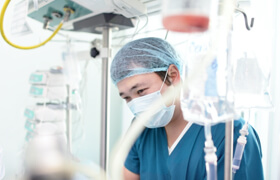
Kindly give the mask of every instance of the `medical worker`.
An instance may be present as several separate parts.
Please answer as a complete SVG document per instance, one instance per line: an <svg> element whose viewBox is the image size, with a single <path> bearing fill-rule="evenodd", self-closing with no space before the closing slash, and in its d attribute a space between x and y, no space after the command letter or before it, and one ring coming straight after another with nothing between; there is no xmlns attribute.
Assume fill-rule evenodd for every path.
<svg viewBox="0 0 280 180"><path fill-rule="evenodd" d="M185 120L180 107L180 93L175 91L174 86L181 82L182 66L182 62L172 46L167 42L158 38L144 38L130 42L120 49L114 58L111 65L111 76L113 83L117 86L120 95L126 102L132 113L136 116L147 109L154 102L162 98L162 94L169 89L174 92L174 98L170 105L162 100L161 110L152 116L145 129L135 142L126 159L124 166L124 177L128 180L140 179L147 180L181 180L185 179L190 180L199 180L206 179L204 144L205 140L204 131L204 127ZM259 180L263 179L262 156L260 142L256 131L250 126L246 145L240 167L235 176L235 180ZM214 143L217 149L216 153L218 158L218 180L224 179L224 156L225 134L225 124L221 123L212 127L212 134ZM234 148L240 131L245 120L240 119L234 121Z"/></svg>

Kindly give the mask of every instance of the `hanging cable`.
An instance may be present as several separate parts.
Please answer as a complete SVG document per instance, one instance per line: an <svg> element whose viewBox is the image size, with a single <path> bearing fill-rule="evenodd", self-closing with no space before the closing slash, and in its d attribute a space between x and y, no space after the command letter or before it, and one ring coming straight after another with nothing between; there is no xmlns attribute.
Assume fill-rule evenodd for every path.
<svg viewBox="0 0 280 180"><path fill-rule="evenodd" d="M122 38L120 42L118 43L121 44L122 44L125 39L129 37L130 37L132 41L133 38L136 34L138 30L139 25L141 20L139 16L136 16L137 20L137 23L136 24L134 33L131 35L127 35L120 38Z"/></svg>
<svg viewBox="0 0 280 180"><path fill-rule="evenodd" d="M146 21L142 28L139 29L136 34L137 34L146 27L149 21L149 18L147 14L144 14L145 18L146 16Z"/></svg>
<svg viewBox="0 0 280 180"><path fill-rule="evenodd" d="M169 31L170 30L166 30L166 34L164 39L167 40L168 35Z"/></svg>
<svg viewBox="0 0 280 180"><path fill-rule="evenodd" d="M4 20L4 16L7 8L10 2L10 0L6 0L1 11L0 18L0 28L1 34L4 40L10 45L16 48L21 49L26 49L24 50L30 49L34 49L39 47L47 43L48 42L56 35L63 25L64 20L61 22L60 23L56 29L51 36L44 41L36 45L30 46L20 46L13 43L9 41L4 32L3 24ZM71 13L66 13L66 15L70 16ZM63 19L69 19L69 17L67 17Z"/></svg>
<svg viewBox="0 0 280 180"><path fill-rule="evenodd" d="M137 16L137 22L134 33L133 34L131 37L132 40L136 34L138 30L139 25L141 20L139 16Z"/></svg>
<svg viewBox="0 0 280 180"><path fill-rule="evenodd" d="M147 25L149 20L149 18L147 14L144 14L145 18L146 16L146 21L144 25L139 29L138 30L139 26L140 22L141 22L141 18L138 16L137 15L137 20L138 20L136 25L134 33L131 35L124 36L124 37L120 42L119 44L123 44L121 43L128 37L132 38L131 39L132 41L134 37L138 34L139 34L140 31L144 29Z"/></svg>

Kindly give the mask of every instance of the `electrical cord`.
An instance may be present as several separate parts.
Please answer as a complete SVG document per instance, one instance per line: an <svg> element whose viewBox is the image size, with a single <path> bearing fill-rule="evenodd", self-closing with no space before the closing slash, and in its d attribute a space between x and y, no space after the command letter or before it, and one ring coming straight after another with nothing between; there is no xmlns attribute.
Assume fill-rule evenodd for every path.
<svg viewBox="0 0 280 180"><path fill-rule="evenodd" d="M166 30L166 34L164 39L167 40L168 35L169 31L170 30Z"/></svg>
<svg viewBox="0 0 280 180"><path fill-rule="evenodd" d="M148 24L149 20L149 18L147 14L144 14L145 18L146 16L146 21L144 25L135 33L134 34L132 37L132 40L136 34L140 34L138 33L143 30Z"/></svg>
<svg viewBox="0 0 280 180"><path fill-rule="evenodd" d="M8 6L10 2L10 0L6 0L1 11L0 20L0 28L1 34L4 40L10 45L16 48L21 49L27 50L30 49L34 49L39 47L47 43L48 42L56 35L63 25L63 21L61 22L51 36L44 41L36 45L30 46L20 46L13 43L9 41L4 32L3 24L4 18L5 13Z"/></svg>
<svg viewBox="0 0 280 180"><path fill-rule="evenodd" d="M130 35L126 35L121 37L112 38L115 39L122 38L120 42L118 43L121 44L125 41L123 40L125 40L129 38L131 39L129 40L133 40L136 35L139 35L139 32L143 30L147 25L149 21L149 18L147 14L144 14L145 18L146 16L146 21L144 25L139 29L138 30L141 19L138 15L137 17L138 21L137 22L134 33Z"/></svg>

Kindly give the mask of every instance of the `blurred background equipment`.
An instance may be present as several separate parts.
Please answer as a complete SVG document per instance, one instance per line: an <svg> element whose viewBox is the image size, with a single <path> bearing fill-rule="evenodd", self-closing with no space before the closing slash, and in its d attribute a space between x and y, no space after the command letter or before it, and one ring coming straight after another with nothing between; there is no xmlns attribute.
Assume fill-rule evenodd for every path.
<svg viewBox="0 0 280 180"><path fill-rule="evenodd" d="M110 13L119 14L129 18L145 14L147 10L145 5L141 1L135 0L105 0L107 1L99 0L94 1L88 0L59 0L61 1L53 0L46 1L34 0L29 0L28 7L28 16L42 23L46 22L45 21L44 17L50 19L49 25L53 27L57 26L63 16L64 12L63 8L71 8L73 11L73 15L69 17L68 22L64 25L64 29L75 29L75 23L100 14L105 13ZM91 25L96 25L92 21Z"/></svg>

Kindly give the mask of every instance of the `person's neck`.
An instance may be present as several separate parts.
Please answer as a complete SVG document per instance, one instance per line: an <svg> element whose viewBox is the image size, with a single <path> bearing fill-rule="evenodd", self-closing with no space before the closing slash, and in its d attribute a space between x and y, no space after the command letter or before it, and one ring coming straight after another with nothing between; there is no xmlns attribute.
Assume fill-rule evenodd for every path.
<svg viewBox="0 0 280 180"><path fill-rule="evenodd" d="M180 108L178 108L177 111L178 111L169 124L165 126L165 130L167 135L168 147L171 147L176 140L179 136L188 123L188 122L184 120L182 112Z"/></svg>

